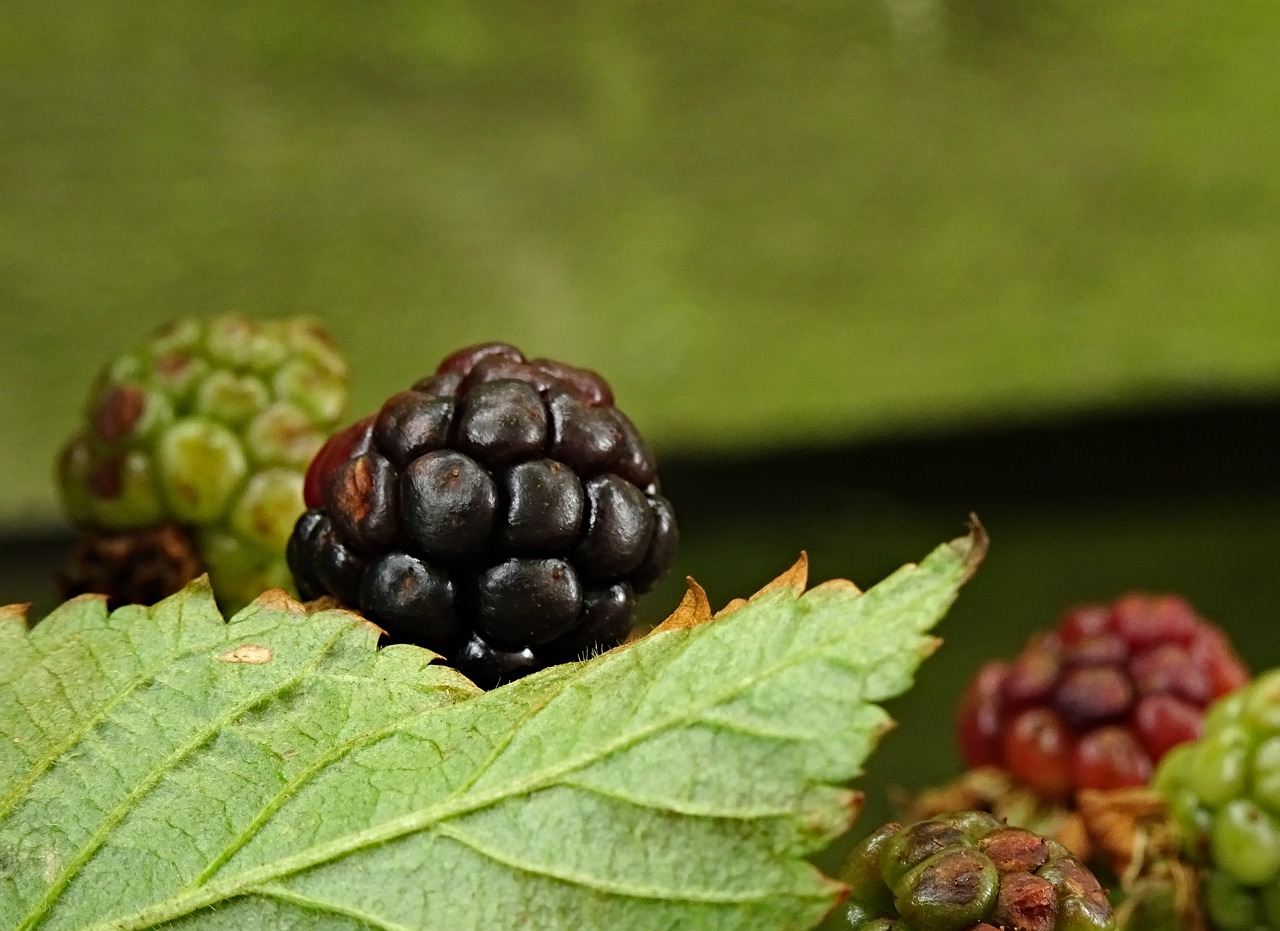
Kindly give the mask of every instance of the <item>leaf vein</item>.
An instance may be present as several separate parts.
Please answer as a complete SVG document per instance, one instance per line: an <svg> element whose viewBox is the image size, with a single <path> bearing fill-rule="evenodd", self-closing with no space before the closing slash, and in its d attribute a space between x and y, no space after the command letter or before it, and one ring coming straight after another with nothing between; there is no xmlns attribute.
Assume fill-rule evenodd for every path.
<svg viewBox="0 0 1280 931"><path fill-rule="evenodd" d="M578 872L551 869L528 862L523 862L480 843L455 826L442 824L435 827L434 831L459 843L497 864L519 872L572 884L606 894L638 899L706 904L740 904L767 901L772 893L758 892L726 892L705 889L667 890L658 887L607 881Z"/></svg>
<svg viewBox="0 0 1280 931"><path fill-rule="evenodd" d="M269 884L257 888L252 892L271 898L315 911L320 911L356 920L383 931L418 931L412 927L400 924L353 907L341 905L306 895L277 884Z"/></svg>
<svg viewBox="0 0 1280 931"><path fill-rule="evenodd" d="M376 730L350 738L302 769L277 792L245 827L180 894L186 893L207 882L276 814L285 803L315 777L356 750L373 745L402 731L406 724L438 712L441 708L433 707L399 719Z"/></svg>
<svg viewBox="0 0 1280 931"><path fill-rule="evenodd" d="M794 817L795 807L772 807L766 806L732 809L693 804L689 800L672 798L650 799L629 796L619 791L612 791L602 785L566 778L560 784L564 786L583 790L608 800L624 803L639 808L661 812L672 812L690 817L744 821L766 820L781 817Z"/></svg>
<svg viewBox="0 0 1280 931"><path fill-rule="evenodd" d="M43 757L38 759L26 776L17 781L9 793L0 799L0 820L4 819L26 793L50 767L85 738L89 732L141 686L150 681L169 664L217 645L222 641L218 637L159 655L155 662L143 669L102 702L97 712L84 719L81 724L71 731L61 743L49 749ZM64 691L60 677L54 676L59 688ZM67 707L75 707L68 697L66 703Z"/></svg>
<svg viewBox="0 0 1280 931"><path fill-rule="evenodd" d="M29 931L41 922L58 897L72 879L97 852L113 830L127 817L139 800L152 790L163 776L215 736L228 724L272 697L281 694L301 680L342 636L345 630L338 626L306 664L289 677L277 683L265 692L255 693L197 732L152 769L133 789L110 810L79 852L74 856L31 909L26 918L17 926L16 931Z"/></svg>

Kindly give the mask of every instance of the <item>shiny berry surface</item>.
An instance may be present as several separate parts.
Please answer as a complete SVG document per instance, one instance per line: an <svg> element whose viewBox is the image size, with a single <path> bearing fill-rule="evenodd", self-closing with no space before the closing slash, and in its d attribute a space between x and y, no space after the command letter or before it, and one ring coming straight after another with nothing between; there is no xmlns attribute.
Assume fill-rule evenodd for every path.
<svg viewBox="0 0 1280 931"><path fill-rule="evenodd" d="M1173 748L1200 735L1206 706L1245 683L1249 673L1220 630L1200 617L1185 600L1174 596L1129 594L1108 605L1091 605L1069 611L1054 630L1032 638L1019 656L1008 662L990 663L981 669L962 697L956 723L958 742L967 766L998 766L1009 770L1047 799L1064 800L1080 789L1113 789L1146 784L1159 760Z"/></svg>
<svg viewBox="0 0 1280 931"><path fill-rule="evenodd" d="M446 357L432 374L386 400L380 410L331 438L313 461L304 484L309 511L298 523L288 546L288 561L300 589L313 598L324 593L360 610L386 632L388 642L410 642L435 650L487 688L555 663L576 660L619 645L630 632L637 596L653 588L671 566L679 537L673 507L660 493L653 456L630 420L613 405L613 394L599 374L548 359L529 360L510 344L494 343L464 348Z"/></svg>
<svg viewBox="0 0 1280 931"><path fill-rule="evenodd" d="M304 502L308 508L319 507L325 500L326 492L335 471L349 458L369 449L373 418L365 418L336 433L325 442L309 465L304 478Z"/></svg>

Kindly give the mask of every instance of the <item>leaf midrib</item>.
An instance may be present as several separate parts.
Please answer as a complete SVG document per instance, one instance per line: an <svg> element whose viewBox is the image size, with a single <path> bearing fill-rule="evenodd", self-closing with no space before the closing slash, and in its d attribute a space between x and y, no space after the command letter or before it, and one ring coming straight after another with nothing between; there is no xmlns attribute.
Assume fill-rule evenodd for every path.
<svg viewBox="0 0 1280 931"><path fill-rule="evenodd" d="M370 828L317 845L280 860L241 873L223 881L185 892L129 915L83 927L80 931L141 931L226 900L254 892L258 887L316 866L335 861L366 848L388 843L466 814L470 814L512 798L554 786L563 776L594 764L669 729L701 718L706 709L719 706L792 666L829 653L827 647L850 636L852 624L794 654L703 698L701 702L685 706L681 714L660 718L601 747L491 789L474 797L459 799L457 790L444 800ZM539 707L539 711L578 678L572 675ZM670 632L684 634L681 650L693 641L688 631ZM860 700L868 705L878 699L864 694ZM473 785L479 774L472 774L464 785ZM486 770L495 757L480 765Z"/></svg>

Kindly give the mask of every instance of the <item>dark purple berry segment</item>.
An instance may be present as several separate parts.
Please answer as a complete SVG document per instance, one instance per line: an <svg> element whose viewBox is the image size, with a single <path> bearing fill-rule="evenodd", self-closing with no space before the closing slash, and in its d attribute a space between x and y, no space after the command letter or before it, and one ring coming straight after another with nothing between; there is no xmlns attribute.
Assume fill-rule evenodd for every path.
<svg viewBox="0 0 1280 931"><path fill-rule="evenodd" d="M644 488L654 480L656 473L656 464L650 451L629 418L616 408L607 408L610 418L615 424L621 439L614 451L614 460L611 465L612 470L639 488Z"/></svg>
<svg viewBox="0 0 1280 931"><path fill-rule="evenodd" d="M502 531L502 543L514 551L560 551L572 546L579 536L585 505L585 495L580 481L571 469L555 460L539 459L518 464L505 471L501 481L505 510Z"/></svg>
<svg viewBox="0 0 1280 931"><path fill-rule="evenodd" d="M547 411L537 391L524 382L508 378L478 385L468 393L462 404L458 420L458 445L462 450L487 466L498 467L542 454L545 447L547 434Z"/></svg>
<svg viewBox="0 0 1280 931"><path fill-rule="evenodd" d="M490 642L506 647L542 644L566 632L577 621L582 608L582 589L577 573L566 560L554 558L530 559L512 558L487 569L478 576L475 599L476 622L479 629Z"/></svg>
<svg viewBox="0 0 1280 931"><path fill-rule="evenodd" d="M436 376L457 375L462 379L470 374L477 365L485 360L495 361L503 360L518 364L525 361L524 355L515 347L509 344L498 342L491 342L463 348L452 353L439 363L435 371Z"/></svg>
<svg viewBox="0 0 1280 931"><path fill-rule="evenodd" d="M345 541L362 552L376 552L392 545L397 537L397 476L391 463L378 453L369 452L347 460L338 467L331 481L327 497L336 505L329 510L335 526Z"/></svg>
<svg viewBox="0 0 1280 931"><path fill-rule="evenodd" d="M674 560L679 540L679 533L672 506L666 498L655 493L648 496L654 517L654 526L648 549L639 565L628 577L635 592L642 594L651 590L661 579Z"/></svg>
<svg viewBox="0 0 1280 931"><path fill-rule="evenodd" d="M356 552L345 543L335 529L327 515L314 531L312 558L316 578L327 592L343 602L353 605L358 604L358 594L365 563Z"/></svg>
<svg viewBox="0 0 1280 931"><path fill-rule="evenodd" d="M544 665L528 647L517 650L502 650L491 645L477 633L472 636L457 653L453 660L455 667L482 688L490 689L538 670Z"/></svg>
<svg viewBox="0 0 1280 931"><path fill-rule="evenodd" d="M405 533L411 544L423 555L454 559L478 554L487 542L497 506L496 487L488 472L472 459L460 453L442 450L426 454L411 462L400 477L400 498Z"/></svg>
<svg viewBox="0 0 1280 931"><path fill-rule="evenodd" d="M384 455L400 468L422 455L448 446L450 430L454 414L454 403L451 397L438 397L421 391L406 391L396 395L385 402L374 423L373 440Z"/></svg>
<svg viewBox="0 0 1280 931"><path fill-rule="evenodd" d="M450 372L426 377L413 384L413 390L437 397L450 398L456 396L463 379L462 375L456 372Z"/></svg>
<svg viewBox="0 0 1280 931"><path fill-rule="evenodd" d="M608 474L586 482L587 517L582 540L575 552L575 560L585 576L593 580L624 576L639 566L647 551L653 535L654 516L648 501L637 487L619 476Z"/></svg>
<svg viewBox="0 0 1280 931"><path fill-rule="evenodd" d="M527 360L515 347L497 343L468 347L447 357L432 375L388 399L377 413L328 444L308 481L310 511L298 522L288 548L289 564L301 589L311 598L326 594L359 609L387 632L389 641L416 643L438 651L483 686L508 681L552 663L578 659L619 645L630 632L637 593L650 590L674 561L678 532L670 503L660 495L653 456L629 419L614 406L611 389L598 374L548 359Z"/></svg>
<svg viewBox="0 0 1280 931"><path fill-rule="evenodd" d="M326 593L325 587L318 577L314 559L316 534L328 520L323 511L313 508L304 512L297 522L286 547L286 559L301 598L308 601L321 597Z"/></svg>
<svg viewBox="0 0 1280 931"><path fill-rule="evenodd" d="M412 555L392 550L371 563L363 575L360 592L360 608L368 616L377 618L393 639L417 643L442 653L454 645L459 632L454 586L446 572Z"/></svg>
<svg viewBox="0 0 1280 931"><path fill-rule="evenodd" d="M551 393L547 401L550 418L549 454L552 458L567 464L584 479L591 478L608 470L619 457L618 451L623 440L622 429L608 414L608 408L589 407L580 397L565 391Z"/></svg>
<svg viewBox="0 0 1280 931"><path fill-rule="evenodd" d="M539 651L542 656L557 662L566 662L584 658L613 647L624 640L630 632L636 599L630 586L624 581L602 590L590 591L583 595L581 618L578 624L565 634L548 643Z"/></svg>
<svg viewBox="0 0 1280 931"><path fill-rule="evenodd" d="M573 393L591 407L612 407L614 399L609 385L596 372L567 365L554 360L539 358L528 363L531 368L548 376L558 386Z"/></svg>

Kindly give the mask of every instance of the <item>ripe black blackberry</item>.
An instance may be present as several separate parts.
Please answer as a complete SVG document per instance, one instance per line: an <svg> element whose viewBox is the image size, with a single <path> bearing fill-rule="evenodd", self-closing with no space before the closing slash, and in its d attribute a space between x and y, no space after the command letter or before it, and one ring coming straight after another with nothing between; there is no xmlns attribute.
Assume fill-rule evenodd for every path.
<svg viewBox="0 0 1280 931"><path fill-rule="evenodd" d="M416 643L440 653L484 687L620 644L630 631L637 596L651 589L669 569L679 537L671 505L660 494L653 457L628 418L614 406L610 387L595 373L545 359L527 360L513 345L491 343L462 349L446 358L432 375L386 401L378 413L334 436L313 460L303 493L309 510L298 520L288 547L289 564L304 599L328 594L356 608L385 629L391 642Z"/></svg>

